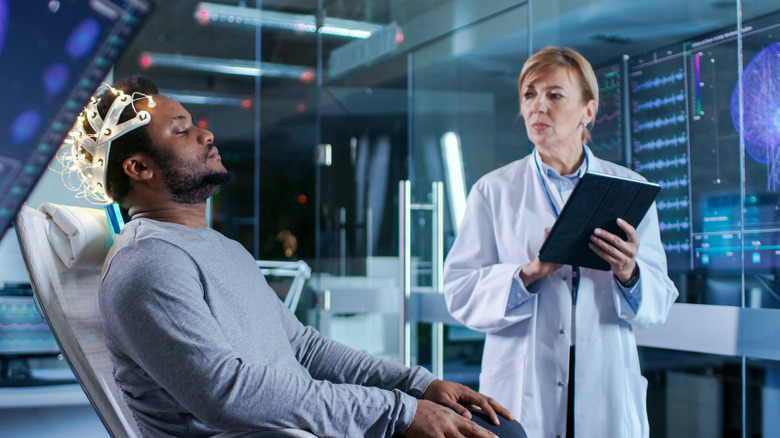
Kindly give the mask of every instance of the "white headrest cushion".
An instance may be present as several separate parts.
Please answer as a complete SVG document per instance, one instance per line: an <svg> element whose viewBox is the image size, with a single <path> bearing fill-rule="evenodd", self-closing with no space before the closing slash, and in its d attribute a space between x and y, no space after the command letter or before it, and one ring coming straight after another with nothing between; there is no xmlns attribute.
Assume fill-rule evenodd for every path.
<svg viewBox="0 0 780 438"><path fill-rule="evenodd" d="M99 209L60 205L45 202L40 205L39 210L48 215L51 219L48 230L48 239L55 252L64 265L71 269L90 269L102 267L105 258L113 242L113 236L110 230L107 219L103 210Z"/></svg>

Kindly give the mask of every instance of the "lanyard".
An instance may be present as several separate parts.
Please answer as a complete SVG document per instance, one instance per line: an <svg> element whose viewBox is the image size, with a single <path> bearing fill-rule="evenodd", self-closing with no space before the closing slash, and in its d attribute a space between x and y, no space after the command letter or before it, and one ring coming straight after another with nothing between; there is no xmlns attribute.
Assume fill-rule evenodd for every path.
<svg viewBox="0 0 780 438"><path fill-rule="evenodd" d="M557 220L559 214L558 210L554 202L548 185L541 169L539 162L538 152L534 148L534 159L538 173L542 182L550 205ZM572 266L572 297L573 303L576 303L577 295L580 279L580 266ZM589 157L584 145L583 146L583 151L585 155L586 164L585 167L585 173L589 170Z"/></svg>
<svg viewBox="0 0 780 438"><path fill-rule="evenodd" d="M542 182L550 205L553 211L557 220L559 214L558 210L554 202L548 185L546 179L543 175L539 161L538 153L535 148L533 152L535 164L539 175ZM584 174L589 170L589 157L586 150L583 144L583 151L585 155L585 161L586 165Z"/></svg>

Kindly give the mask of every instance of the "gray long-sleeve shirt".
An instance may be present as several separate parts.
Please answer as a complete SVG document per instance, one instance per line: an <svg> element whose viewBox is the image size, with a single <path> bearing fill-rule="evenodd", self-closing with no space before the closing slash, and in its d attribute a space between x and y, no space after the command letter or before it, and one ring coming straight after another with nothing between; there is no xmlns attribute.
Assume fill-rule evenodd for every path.
<svg viewBox="0 0 780 438"><path fill-rule="evenodd" d="M290 427L305 429L321 437L389 436L405 432L414 417L417 402L435 376L420 367L410 369L359 352L319 335L314 329L302 325L267 284L253 257L238 243L209 228L191 228L180 225L143 219L129 222L115 242L105 266L100 295L101 310L105 323L108 347L114 363L115 377L145 434L152 436L208 436L222 431L249 430Z"/></svg>

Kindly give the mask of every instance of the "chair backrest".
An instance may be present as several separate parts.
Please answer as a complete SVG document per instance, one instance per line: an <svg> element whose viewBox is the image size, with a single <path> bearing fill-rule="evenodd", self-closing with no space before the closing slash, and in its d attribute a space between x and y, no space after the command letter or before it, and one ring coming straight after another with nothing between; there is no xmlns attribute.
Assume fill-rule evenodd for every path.
<svg viewBox="0 0 780 438"><path fill-rule="evenodd" d="M103 326L98 303L98 294L102 264L113 239L103 210L43 203L38 211L24 205L15 220L15 227L39 311L45 318L65 358L109 433L114 437L142 437L133 416L113 378L113 369L104 340Z"/></svg>
<svg viewBox="0 0 780 438"><path fill-rule="evenodd" d="M103 263L113 242L113 235L103 210L45 203L37 210L24 205L16 217L15 225L21 250L29 275L35 299L40 312L46 320L65 358L108 432L115 438L133 438L142 436L134 417L113 377L113 367L106 347L98 299L101 272ZM310 274L309 266L302 262L295 263L269 262L257 262L270 275L295 277L289 305L294 308L304 281ZM225 432L214 437L229 438L317 437L307 432L286 429L277 431L255 432Z"/></svg>

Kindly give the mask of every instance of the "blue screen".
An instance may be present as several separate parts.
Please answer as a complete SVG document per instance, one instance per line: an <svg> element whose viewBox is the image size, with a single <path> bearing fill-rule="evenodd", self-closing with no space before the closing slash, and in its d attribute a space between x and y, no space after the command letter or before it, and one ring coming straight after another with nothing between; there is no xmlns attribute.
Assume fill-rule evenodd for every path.
<svg viewBox="0 0 780 438"><path fill-rule="evenodd" d="M632 57L629 63L629 108L631 112L631 166L650 180L661 184L662 191L657 200L660 229L670 271L769 272L780 266L780 108L777 90L780 90L780 37L776 31L778 19L777 15L761 18L745 24L742 48L745 68L742 73L743 121L739 122L739 50L735 32L729 29L674 46Z"/></svg>
<svg viewBox="0 0 780 438"><path fill-rule="evenodd" d="M0 238L8 226L58 149L81 110L150 11L156 0L102 0L16 1L0 0L0 93L3 103L0 107Z"/></svg>

